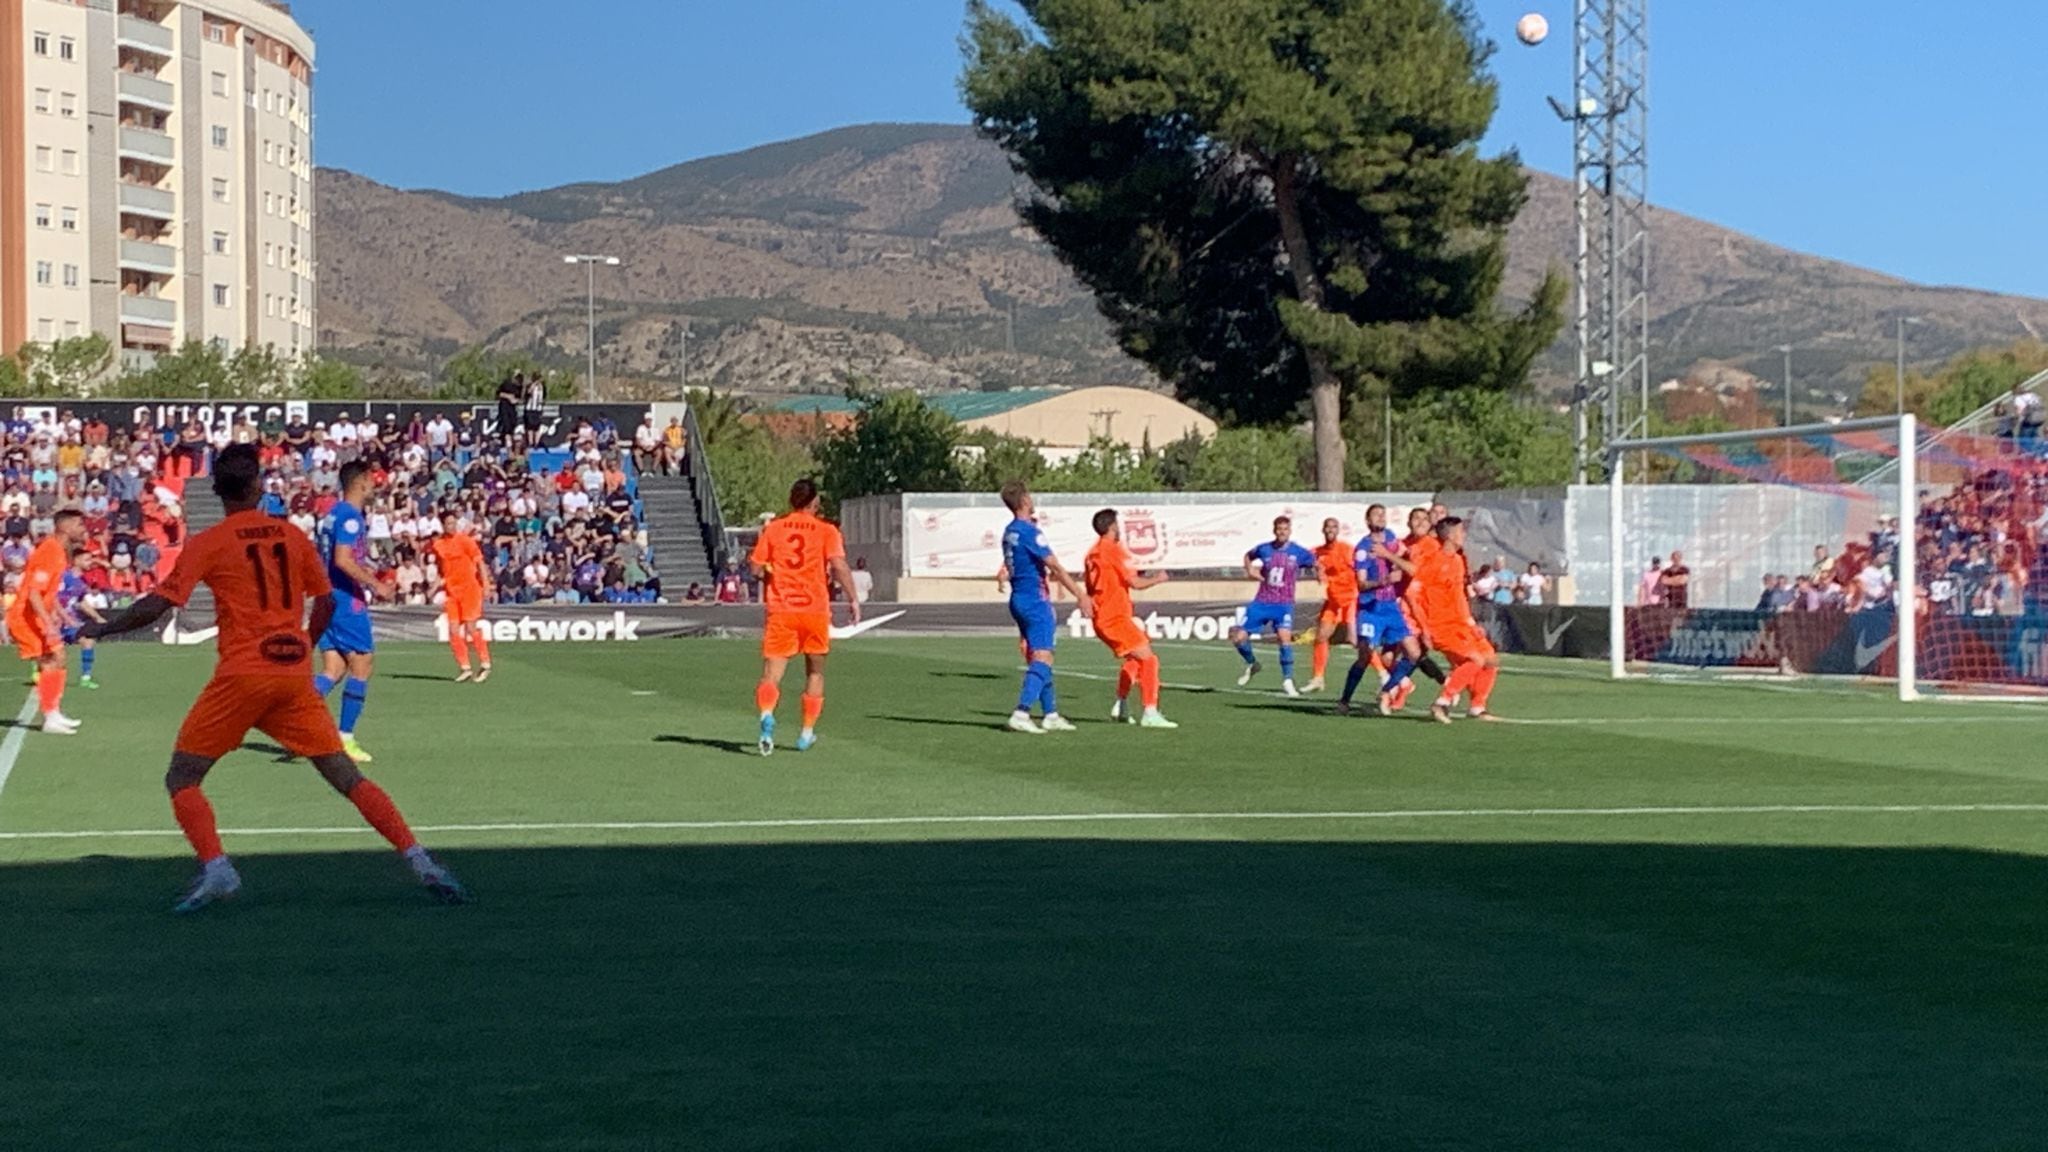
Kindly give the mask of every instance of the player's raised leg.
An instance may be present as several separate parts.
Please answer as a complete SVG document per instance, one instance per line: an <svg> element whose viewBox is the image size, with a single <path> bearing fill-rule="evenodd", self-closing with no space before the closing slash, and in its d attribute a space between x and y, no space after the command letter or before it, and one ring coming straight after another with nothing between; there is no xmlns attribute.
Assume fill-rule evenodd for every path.
<svg viewBox="0 0 2048 1152"><path fill-rule="evenodd" d="M1253 646L1253 636L1245 627L1239 626L1232 629L1230 635L1231 642L1244 663L1244 668L1237 681L1239 687L1248 686L1252 680L1262 669Z"/></svg>

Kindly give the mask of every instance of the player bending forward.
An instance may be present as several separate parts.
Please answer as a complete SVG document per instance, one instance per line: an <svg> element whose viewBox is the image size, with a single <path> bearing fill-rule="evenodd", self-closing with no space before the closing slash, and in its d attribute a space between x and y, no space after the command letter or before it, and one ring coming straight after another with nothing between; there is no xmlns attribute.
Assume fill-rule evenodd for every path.
<svg viewBox="0 0 2048 1152"><path fill-rule="evenodd" d="M1106 508L1093 516L1092 525L1099 538L1084 560L1084 584L1094 606L1094 632L1121 662L1113 720L1126 721L1134 719L1144 728L1171 729L1179 727L1160 713L1161 668L1145 631L1136 618L1131 592L1161 585L1168 579L1164 572L1147 577L1137 573L1134 560L1122 543L1116 511ZM1130 717L1127 700L1134 683L1140 688L1143 711L1142 718Z"/></svg>
<svg viewBox="0 0 2048 1152"><path fill-rule="evenodd" d="M59 601L62 582L85 538L84 518L79 511L66 510L56 515L54 532L37 545L27 561L16 598L7 609L6 624L22 658L36 666L35 689L42 717L40 730L51 735L75 735L81 724L60 710L67 676L61 608Z"/></svg>
<svg viewBox="0 0 2048 1152"><path fill-rule="evenodd" d="M1313 651L1312 678L1302 689L1308 693L1321 692L1325 687L1325 677L1332 642L1341 631L1347 642L1357 649L1362 659L1376 659L1369 646L1360 644L1357 626L1359 604L1353 545L1341 539L1341 524L1336 518L1328 518L1322 523L1323 544L1314 550L1320 578L1324 588L1325 601L1319 614Z"/></svg>
<svg viewBox="0 0 2048 1152"><path fill-rule="evenodd" d="M261 465L254 445L238 444L223 450L215 462L212 486L224 505L226 519L189 540L169 577L152 593L104 624L89 624L81 631L95 639L147 627L186 602L202 582L212 589L217 605L218 665L179 730L166 781L175 817L202 864L201 872L174 911L189 914L237 893L242 882L222 847L214 813L201 786L218 759L238 747L252 728L268 735L292 754L305 757L406 860L428 892L445 904L467 903L470 897L454 876L419 844L390 796L365 777L344 750L339 731L312 683L312 637L324 633L336 611L323 558L301 530L261 512ZM306 600L313 600L310 629L304 624Z"/></svg>
<svg viewBox="0 0 2048 1152"><path fill-rule="evenodd" d="M1260 588L1245 609L1243 623L1231 630L1230 638L1246 667L1237 682L1240 687L1247 685L1262 668L1255 655L1252 642L1270 628L1277 638L1283 693L1291 698L1300 695L1294 681L1293 624L1296 588L1300 570L1318 563L1315 554L1291 540L1291 518L1282 515L1273 522L1274 539L1251 550L1244 558L1245 577L1258 583Z"/></svg>
<svg viewBox="0 0 2048 1152"><path fill-rule="evenodd" d="M1499 657L1471 614L1463 550L1466 533L1464 523L1458 517L1446 517L1437 523L1433 532L1440 546L1418 560L1406 594L1429 646L1448 655L1454 667L1430 713L1439 724L1451 724L1450 710L1467 687L1473 693L1468 715L1474 720L1496 721L1487 704L1499 673Z"/></svg>
<svg viewBox="0 0 2048 1152"><path fill-rule="evenodd" d="M791 511L765 525L749 558L750 569L764 584L765 621L762 642L763 672L754 697L760 714L758 748L762 756L772 755L781 680L792 657L802 653L806 664L805 688L801 701L803 725L795 748L807 752L816 742L815 727L824 707L824 668L829 651L832 610L827 571L846 594L852 623L858 624L861 613L840 530L816 515L821 501L816 483L806 477L793 484L789 498Z"/></svg>
<svg viewBox="0 0 2048 1152"><path fill-rule="evenodd" d="M493 583L483 554L474 537L460 531L460 520L454 514L447 514L442 517L443 532L428 544L436 559L444 600L444 615L451 647L458 666L457 683L473 680L480 684L488 680L492 669L488 639L482 626L485 591ZM481 671L471 672L470 647L474 645Z"/></svg>
<svg viewBox="0 0 2048 1152"><path fill-rule="evenodd" d="M1009 608L1026 651L1027 661L1017 705L1006 725L1009 730L1029 734L1075 730L1073 725L1059 714L1052 666L1058 621L1047 590L1054 582L1074 596L1085 619L1095 616L1092 598L1059 563L1034 520L1035 501L1025 484L1014 480L1003 487L1000 495L1013 516L1002 537L1003 563L1010 577ZM1042 719L1034 723L1031 710L1035 703L1042 708Z"/></svg>

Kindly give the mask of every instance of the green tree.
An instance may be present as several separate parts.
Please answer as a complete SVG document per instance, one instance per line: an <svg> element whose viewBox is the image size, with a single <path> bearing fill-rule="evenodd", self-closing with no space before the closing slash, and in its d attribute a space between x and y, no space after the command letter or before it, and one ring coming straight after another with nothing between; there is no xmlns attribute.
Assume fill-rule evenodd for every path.
<svg viewBox="0 0 2048 1152"><path fill-rule="evenodd" d="M140 399L237 398L230 388L231 377L227 355L218 347L209 343L192 341L173 351L159 354L149 369L129 373L119 382L118 391L123 395Z"/></svg>
<svg viewBox="0 0 2048 1152"><path fill-rule="evenodd" d="M2029 340L2001 348L1976 349L1958 355L1931 372L1912 371L1906 378L1906 407L1927 422L1941 428L1954 424L2010 392L2015 386L2048 369L2048 344ZM1896 411L1898 383L1894 366L1871 368L1855 411L1860 416L1888 415Z"/></svg>
<svg viewBox="0 0 2048 1152"><path fill-rule="evenodd" d="M1183 491L1193 487L1195 466L1205 446L1203 438L1197 433L1192 431L1170 443L1158 452L1156 470L1163 488L1170 491Z"/></svg>
<svg viewBox="0 0 2048 1152"><path fill-rule="evenodd" d="M574 399L577 385L574 372L546 367L530 353L493 351L480 346L468 346L459 351L442 365L438 374L434 398L442 400L479 400L494 397L501 383L516 373L524 373L529 379L538 374L544 379L548 398L559 401Z"/></svg>
<svg viewBox="0 0 2048 1152"><path fill-rule="evenodd" d="M1507 229L1527 196L1517 157L1478 154L1498 99L1470 8L1447 0L1017 0L1029 27L981 0L970 3L963 91L981 132L1001 145L1037 191L1023 215L1093 292L1126 351L1150 365L1182 395L1235 422L1278 423L1312 415L1317 487L1335 491L1345 482L1344 405L1388 388L1405 397L1446 388L1516 389L1560 328L1564 280L1552 273L1520 313L1498 311Z"/></svg>
<svg viewBox="0 0 2048 1152"><path fill-rule="evenodd" d="M1046 462L1038 447L1028 440L983 429L979 429L961 434L959 459L964 490L994 492L1013 479L1033 483L1045 470Z"/></svg>
<svg viewBox="0 0 2048 1152"><path fill-rule="evenodd" d="M295 398L310 400L352 400L366 396L365 379L362 370L354 365L308 353L294 367L292 393Z"/></svg>
<svg viewBox="0 0 2048 1152"><path fill-rule="evenodd" d="M789 488L796 479L817 473L817 463L807 446L795 440L778 440L759 427L748 427L741 433L706 442L706 451L722 511L729 527L739 527L755 523L763 516L786 511Z"/></svg>
<svg viewBox="0 0 2048 1152"><path fill-rule="evenodd" d="M1561 485L1569 481L1573 462L1571 435L1564 416L1549 409L1522 403L1507 394L1483 388L1467 388L1426 395L1397 408L1394 419L1394 473L1397 486L1422 490L1478 490ZM1369 486L1378 487L1376 475Z"/></svg>
<svg viewBox="0 0 2048 1152"><path fill-rule="evenodd" d="M690 389L685 397L698 426L699 433L708 447L743 433L747 426L745 419L751 408L745 400L729 392L720 393L712 389Z"/></svg>
<svg viewBox="0 0 2048 1152"><path fill-rule="evenodd" d="M819 448L820 483L834 502L865 495L910 492L950 492L962 489L964 480L957 452L960 432L956 421L909 390L878 391L855 385L846 395L860 406L850 426L829 436Z"/></svg>
<svg viewBox="0 0 2048 1152"><path fill-rule="evenodd" d="M108 377L113 360L112 346L104 336L95 333L42 344L25 343L10 361L13 371L0 367L0 394L38 397L83 396Z"/></svg>
<svg viewBox="0 0 2048 1152"><path fill-rule="evenodd" d="M1157 460L1118 442L1099 439L1073 458L1042 473L1033 484L1037 491L1068 493L1105 492L1149 492L1161 490Z"/></svg>
<svg viewBox="0 0 2048 1152"><path fill-rule="evenodd" d="M1307 438L1290 429L1237 428L1221 430L1203 447L1192 468L1189 487L1196 491L1219 492L1300 491L1311 479L1313 467L1313 446Z"/></svg>

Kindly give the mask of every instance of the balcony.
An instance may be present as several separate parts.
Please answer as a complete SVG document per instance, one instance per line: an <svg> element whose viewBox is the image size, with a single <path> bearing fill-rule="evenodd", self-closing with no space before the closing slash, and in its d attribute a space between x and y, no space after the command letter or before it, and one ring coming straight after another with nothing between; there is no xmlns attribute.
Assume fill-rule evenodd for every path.
<svg viewBox="0 0 2048 1152"><path fill-rule="evenodd" d="M117 45L152 52L165 57L173 55L174 36L172 30L163 25L131 15L124 15L119 18L117 26Z"/></svg>
<svg viewBox="0 0 2048 1152"><path fill-rule="evenodd" d="M118 74L118 92L120 99L165 111L175 111L175 90L171 84L153 77L124 72Z"/></svg>
<svg viewBox="0 0 2048 1152"><path fill-rule="evenodd" d="M143 160L168 165L173 161L175 154L174 141L168 134L151 130L124 126L119 129L117 151L122 158Z"/></svg>
<svg viewBox="0 0 2048 1152"><path fill-rule="evenodd" d="M176 301L169 299L145 296L123 295L120 299L119 315L122 323L138 323L146 325L163 324L175 324L177 314Z"/></svg>
<svg viewBox="0 0 2048 1152"><path fill-rule="evenodd" d="M124 269L167 275L175 274L177 267L177 252L174 247L150 242L124 239L120 243L119 264Z"/></svg>
<svg viewBox="0 0 2048 1152"><path fill-rule="evenodd" d="M119 186L118 204L121 211L166 220L174 219L175 214L175 195L167 190L123 182Z"/></svg>

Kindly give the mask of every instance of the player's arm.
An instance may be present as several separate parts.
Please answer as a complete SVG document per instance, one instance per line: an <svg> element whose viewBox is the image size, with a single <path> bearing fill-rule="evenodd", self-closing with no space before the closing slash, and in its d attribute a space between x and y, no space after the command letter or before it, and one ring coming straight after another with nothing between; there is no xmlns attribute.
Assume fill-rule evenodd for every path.
<svg viewBox="0 0 2048 1152"><path fill-rule="evenodd" d="M1132 575L1128 582L1131 589L1141 591L1162 585L1168 582L1168 574L1162 570L1149 575L1139 574Z"/></svg>
<svg viewBox="0 0 2048 1152"><path fill-rule="evenodd" d="M95 640L132 631L151 626L176 606L171 600L157 593L151 593L140 598L133 604L110 619L100 619L80 627L80 637ZM331 614L333 604L330 599L324 603Z"/></svg>
<svg viewBox="0 0 2048 1152"><path fill-rule="evenodd" d="M1048 550L1043 557L1048 573L1054 582L1074 597L1084 617L1092 619L1094 614L1093 601L1086 591L1060 563L1055 555Z"/></svg>
<svg viewBox="0 0 2048 1152"><path fill-rule="evenodd" d="M769 563L768 538L765 530L758 539L754 548L749 554L747 562L749 571L755 579L764 581L771 578L772 572Z"/></svg>
<svg viewBox="0 0 2048 1152"><path fill-rule="evenodd" d="M47 636L52 637L60 637L63 623L55 604L55 590L53 586L48 595L30 594L30 605L35 612Z"/></svg>
<svg viewBox="0 0 2048 1152"><path fill-rule="evenodd" d="M343 542L337 541L334 551L334 566L355 581L359 586L371 588L383 599L392 599L395 595L395 584L383 579L361 562Z"/></svg>
<svg viewBox="0 0 2048 1152"><path fill-rule="evenodd" d="M95 607L85 600L81 599L76 605L76 610L93 622L104 623L107 618Z"/></svg>
<svg viewBox="0 0 2048 1152"><path fill-rule="evenodd" d="M1378 558L1397 568L1406 575L1412 576L1417 572L1417 567L1413 561L1406 556L1389 549L1382 543L1376 542L1373 547L1373 555Z"/></svg>
<svg viewBox="0 0 2048 1152"><path fill-rule="evenodd" d="M998 594L1008 595L1010 580L1010 569L1006 561L999 566L995 578Z"/></svg>
<svg viewBox="0 0 2048 1152"><path fill-rule="evenodd" d="M1256 551L1245 554L1243 568L1246 578L1251 581L1257 583L1262 581L1262 562Z"/></svg>

